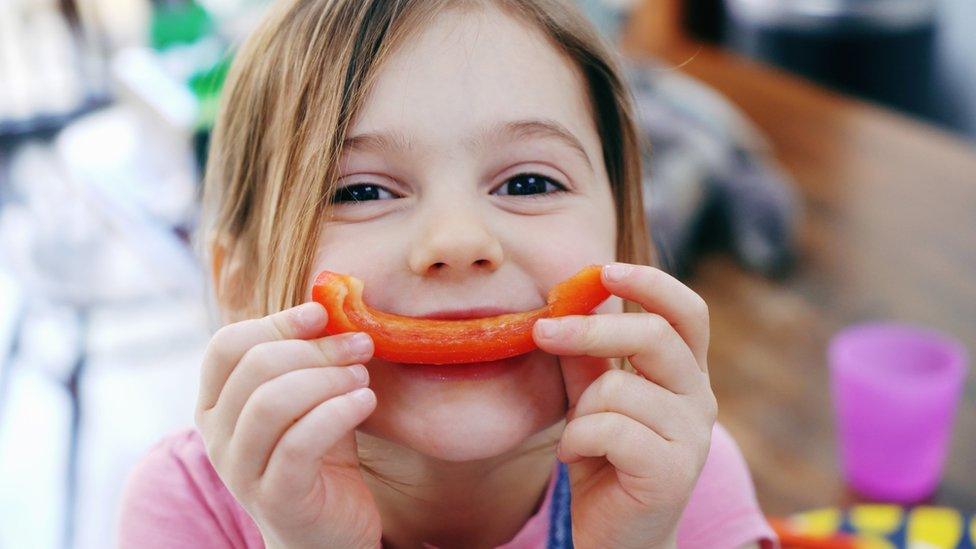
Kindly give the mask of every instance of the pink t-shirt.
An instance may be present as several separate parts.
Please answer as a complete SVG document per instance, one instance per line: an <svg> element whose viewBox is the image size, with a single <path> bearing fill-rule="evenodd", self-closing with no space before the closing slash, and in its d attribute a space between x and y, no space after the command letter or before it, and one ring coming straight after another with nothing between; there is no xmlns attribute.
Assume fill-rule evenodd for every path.
<svg viewBox="0 0 976 549"><path fill-rule="evenodd" d="M131 473L123 496L118 545L123 548L260 548L264 546L261 534L253 521L222 483L208 458L201 436L196 430L188 429L165 438L151 449ZM718 425L713 429L712 445L705 466L679 524L678 548L732 549L753 542L760 542L763 547L773 547L775 537L758 506L749 472L736 444L724 428ZM543 504L511 541L503 545L500 549L540 549L546 547L555 477L553 473Z"/></svg>

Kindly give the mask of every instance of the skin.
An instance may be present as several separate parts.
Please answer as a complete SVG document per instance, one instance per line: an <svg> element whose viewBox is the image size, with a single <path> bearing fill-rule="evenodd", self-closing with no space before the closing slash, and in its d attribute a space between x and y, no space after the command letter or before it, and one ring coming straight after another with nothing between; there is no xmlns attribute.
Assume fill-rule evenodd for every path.
<svg viewBox="0 0 976 549"><path fill-rule="evenodd" d="M716 408L707 373L708 315L703 300L676 280L651 267L618 265L621 270L604 270L604 283L615 296L590 317L570 317L537 325L533 334L541 350L513 359L500 375L478 380L437 380L418 376L408 367L372 359L372 343L362 334L322 337L326 312L312 302L267 317L229 325L215 334L204 361L197 420L218 474L255 520L270 547L377 547L418 547L423 540L443 547L490 547L509 541L537 509L554 465L553 442L559 441L558 458L571 464L574 540L577 547L669 547L675 544L676 526L707 455ZM341 187L359 186L361 202L337 204L334 218L324 222L312 275L325 268L364 279L366 302L379 309L410 316L490 306L516 312L542 306L548 289L587 263L613 263L616 238L613 206L598 139L579 71L535 30L493 8L444 13L387 61L352 129L342 164ZM534 196L514 196L512 178L526 172L549 178ZM565 139L543 131L514 131L506 123L543 121L572 137ZM623 314L620 297L641 303L647 312ZM638 374L612 369L612 360L628 356Z"/></svg>

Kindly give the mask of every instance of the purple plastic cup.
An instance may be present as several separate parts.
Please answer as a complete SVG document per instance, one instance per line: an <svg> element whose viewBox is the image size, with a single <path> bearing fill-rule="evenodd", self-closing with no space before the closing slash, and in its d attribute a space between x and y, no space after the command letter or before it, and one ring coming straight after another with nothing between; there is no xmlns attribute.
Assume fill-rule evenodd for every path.
<svg viewBox="0 0 976 549"><path fill-rule="evenodd" d="M934 493L940 480L949 444L953 421L967 373L966 351L960 343L934 330L902 324L879 323L852 326L832 337L828 352L832 392L842 470L849 486L869 499L906 504L922 501Z"/></svg>

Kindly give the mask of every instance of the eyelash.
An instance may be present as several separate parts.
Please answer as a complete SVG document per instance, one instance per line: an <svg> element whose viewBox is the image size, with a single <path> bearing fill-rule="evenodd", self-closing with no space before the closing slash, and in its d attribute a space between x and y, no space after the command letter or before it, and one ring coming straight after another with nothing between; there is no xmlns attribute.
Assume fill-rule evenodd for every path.
<svg viewBox="0 0 976 549"><path fill-rule="evenodd" d="M539 178L552 185L556 188L550 192L534 193L523 195L514 195L508 194L499 196L516 196L520 198L541 199L560 193L567 192L567 188L557 181L550 177L541 174L530 172L523 172L515 175L509 178L499 186L495 190L503 188L509 184L515 179L524 177L531 178Z"/></svg>
<svg viewBox="0 0 976 549"><path fill-rule="evenodd" d="M500 196L514 196L520 198L537 199L541 199L569 191L565 186L552 178L538 173L530 172L524 172L514 175L507 179L494 190L503 188L514 180L521 177L540 178L544 180L544 183L550 184L555 187L553 191L547 192L526 194L522 195L505 194ZM380 193L384 192L393 196L393 198L401 198L391 191L381 185L370 183L354 183L337 189L331 198L330 203L335 204L352 204L362 202L374 201L372 200L361 201L357 199L339 201L335 198L343 191L349 192L353 189L375 187Z"/></svg>

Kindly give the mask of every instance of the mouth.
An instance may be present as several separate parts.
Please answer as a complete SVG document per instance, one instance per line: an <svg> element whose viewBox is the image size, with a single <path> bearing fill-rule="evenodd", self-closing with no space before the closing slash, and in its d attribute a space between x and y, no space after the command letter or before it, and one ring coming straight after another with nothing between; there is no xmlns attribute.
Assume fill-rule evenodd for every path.
<svg viewBox="0 0 976 549"><path fill-rule="evenodd" d="M442 382L483 381L514 372L518 366L525 364L533 353L528 353L499 360L484 362L441 365L396 363L392 364L402 376L429 381Z"/></svg>
<svg viewBox="0 0 976 549"><path fill-rule="evenodd" d="M451 310L444 310L436 311L419 315L414 315L418 318L436 319L445 320L458 320L484 318L506 314L521 312L520 310L512 309L505 309L497 307L479 307L475 308L471 308Z"/></svg>
<svg viewBox="0 0 976 549"><path fill-rule="evenodd" d="M327 308L329 321L325 331L330 334L358 331L367 332L374 339L374 356L394 363L459 364L498 360L527 353L537 348L532 335L532 326L540 318L589 313L611 294L601 283L601 266L590 265L549 289L545 305L536 309L519 312L508 312L502 307L470 307L427 311L420 318L374 309L363 302L364 282L354 277L323 270L316 276L312 291L313 299ZM505 300L515 300L515 295L508 291Z"/></svg>

